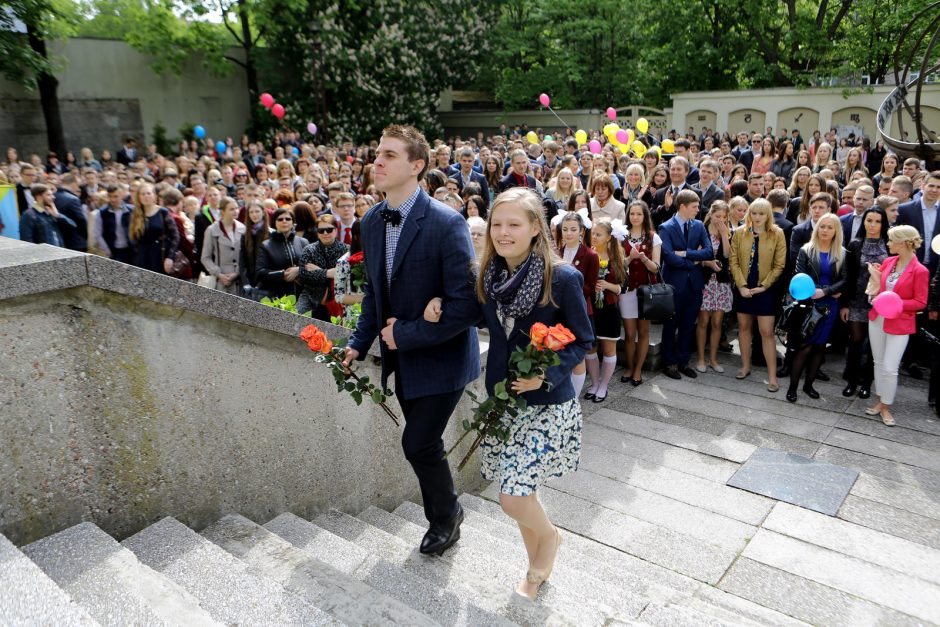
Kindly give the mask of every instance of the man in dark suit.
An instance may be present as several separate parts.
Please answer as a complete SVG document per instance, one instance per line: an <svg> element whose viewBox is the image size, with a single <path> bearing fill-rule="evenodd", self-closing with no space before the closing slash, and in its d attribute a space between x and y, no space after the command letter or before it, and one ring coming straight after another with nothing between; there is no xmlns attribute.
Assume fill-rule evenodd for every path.
<svg viewBox="0 0 940 627"><path fill-rule="evenodd" d="M843 246L847 246L849 242L855 239L862 225L862 217L865 211L874 205L874 189L868 185L863 185L856 188L853 202L854 206L854 211L841 217L840 219L843 229Z"/></svg>
<svg viewBox="0 0 940 627"><path fill-rule="evenodd" d="M489 189L486 179L482 174L473 170L474 160L475 156L472 149L467 146L463 146L458 152L458 169L455 173L451 174L449 178L456 181L458 185L458 194L463 191L464 186L474 183L480 186L481 190L481 196L488 205L490 200Z"/></svg>
<svg viewBox="0 0 940 627"><path fill-rule="evenodd" d="M832 197L826 192L818 192L811 197L810 204L810 219L792 228L790 239L788 257L789 266L794 268L800 248L811 240L813 230L817 221L825 214L830 212L831 207Z"/></svg>
<svg viewBox="0 0 940 627"><path fill-rule="evenodd" d="M137 161L139 155L136 145L136 140L132 137L127 137L125 140L124 146L115 154L115 160L126 167Z"/></svg>
<svg viewBox="0 0 940 627"><path fill-rule="evenodd" d="M31 193L31 189L32 185L36 184L36 168L30 164L24 164L20 169L20 181L16 185L16 193L18 213L20 216L33 206L34 199Z"/></svg>
<svg viewBox="0 0 940 627"><path fill-rule="evenodd" d="M425 137L414 127L393 125L385 129L375 157L375 184L387 199L369 210L362 220L363 248L371 253L366 256L367 281L365 285L362 312L346 352L345 365L364 358L376 337L380 337L383 389L390 375L395 374L395 388L406 422L402 439L403 450L417 477L430 527L421 543L420 552L440 555L458 539L463 518L441 436L465 386L480 375L479 347L475 327L480 314L470 270L474 255L466 223L460 214L428 196L417 184L429 168L430 150ZM435 296L443 298L443 315L438 323L429 323L422 318L426 306Z"/></svg>
<svg viewBox="0 0 940 627"><path fill-rule="evenodd" d="M669 170L670 184L657 191L653 198L652 207L652 217L655 227L659 227L676 213L675 199L680 191L687 189L694 191L686 180L689 169L689 163L684 157L676 156L669 161Z"/></svg>
<svg viewBox="0 0 940 627"><path fill-rule="evenodd" d="M497 187L497 194L514 187L525 187L535 190L537 187L535 179L526 173L530 164L530 160L524 151L520 149L516 149L511 153L510 162L510 171L503 177L499 181Z"/></svg>
<svg viewBox="0 0 940 627"><path fill-rule="evenodd" d="M714 182L717 178L719 174L719 167L717 162L711 159L707 159L700 164L700 178L698 183L692 186L692 189L700 194L700 209L698 219L702 220L714 202L725 199L725 192L718 187Z"/></svg>
<svg viewBox="0 0 940 627"><path fill-rule="evenodd" d="M678 192L675 201L677 213L660 227L659 234L662 240L662 276L664 281L675 288L674 300L675 315L663 323L662 348L665 375L674 379L681 379L680 373L694 379L698 375L689 365L696 322L703 298L704 278L701 269L701 262L713 259L713 249L703 223L695 218L699 210L699 198L695 192L689 189Z"/></svg>
<svg viewBox="0 0 940 627"><path fill-rule="evenodd" d="M700 174L698 169L690 163L690 149L691 145L689 141L685 139L680 139L675 142L675 152L676 156L683 157L689 165L689 170L686 179L686 183L690 186L694 186L699 182Z"/></svg>
<svg viewBox="0 0 940 627"><path fill-rule="evenodd" d="M60 185L54 195L54 200L57 211L71 220L74 226L68 226L62 229L62 234L67 248L81 252L87 252L88 222L87 217L80 201L81 185L77 175L73 173L66 173L60 177Z"/></svg>
<svg viewBox="0 0 940 627"><path fill-rule="evenodd" d="M916 252L917 257L930 271L931 277L937 272L938 264L940 257L931 250L931 242L940 232L940 220L938 216L940 212L940 171L934 171L927 176L922 189L921 197L900 205L897 224L914 226L924 239L924 243Z"/></svg>

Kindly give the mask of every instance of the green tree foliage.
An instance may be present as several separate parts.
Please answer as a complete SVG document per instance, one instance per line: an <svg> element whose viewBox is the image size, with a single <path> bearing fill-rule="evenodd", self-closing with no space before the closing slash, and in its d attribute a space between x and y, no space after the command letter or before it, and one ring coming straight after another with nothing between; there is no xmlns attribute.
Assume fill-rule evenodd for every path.
<svg viewBox="0 0 940 627"><path fill-rule="evenodd" d="M285 122L300 130L311 119L332 137L359 140L375 138L384 126L393 121L411 123L432 132L438 126L433 112L441 90L474 76L494 40L490 28L496 18L490 1L448 0L404 2L400 0L349 0L338 3L298 0L268 0L264 3L267 51L272 70L264 72L265 81L271 83L270 92L289 109ZM315 118L318 89L324 89L328 118L324 120ZM314 18L320 27L318 55L315 59L309 22Z"/></svg>

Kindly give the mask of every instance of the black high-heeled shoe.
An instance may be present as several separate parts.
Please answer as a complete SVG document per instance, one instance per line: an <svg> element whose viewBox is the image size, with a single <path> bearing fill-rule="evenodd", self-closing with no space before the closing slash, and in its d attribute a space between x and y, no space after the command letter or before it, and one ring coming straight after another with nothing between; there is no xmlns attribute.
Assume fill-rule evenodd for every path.
<svg viewBox="0 0 940 627"><path fill-rule="evenodd" d="M861 387L858 392L858 398L863 399L869 399L871 395L870 387Z"/></svg>
<svg viewBox="0 0 940 627"><path fill-rule="evenodd" d="M820 394L809 384L805 384L803 387L803 392L812 399L816 400L820 398Z"/></svg>
<svg viewBox="0 0 940 627"><path fill-rule="evenodd" d="M857 386L851 383L846 386L842 392L842 395L847 398L855 395L857 391Z"/></svg>
<svg viewBox="0 0 940 627"><path fill-rule="evenodd" d="M794 404L797 400L797 393L795 389L789 388L786 394L786 400Z"/></svg>

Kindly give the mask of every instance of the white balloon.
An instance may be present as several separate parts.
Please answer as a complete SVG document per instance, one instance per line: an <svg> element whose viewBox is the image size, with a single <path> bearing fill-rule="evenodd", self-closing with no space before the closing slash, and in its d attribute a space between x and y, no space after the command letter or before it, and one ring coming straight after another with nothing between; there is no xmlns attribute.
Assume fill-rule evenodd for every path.
<svg viewBox="0 0 940 627"><path fill-rule="evenodd" d="M936 235L933 239L931 243L931 248L934 253L940 255L940 235Z"/></svg>

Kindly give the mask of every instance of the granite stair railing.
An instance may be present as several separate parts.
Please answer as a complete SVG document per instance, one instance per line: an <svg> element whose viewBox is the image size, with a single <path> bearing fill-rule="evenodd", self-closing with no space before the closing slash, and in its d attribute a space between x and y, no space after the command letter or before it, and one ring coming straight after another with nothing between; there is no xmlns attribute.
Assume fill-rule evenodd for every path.
<svg viewBox="0 0 940 627"><path fill-rule="evenodd" d="M18 549L0 535L0 624L5 625L190 625L241 624L465 626L549 625L797 625L798 621L697 581L640 560L587 537L564 530L562 550L551 579L533 603L511 592L523 576L527 559L515 526L493 501L465 494L460 499L466 513L460 542L441 557L422 556L416 548L426 527L422 507L406 501L392 513L371 506L355 517L332 509L310 522L287 512L261 525L237 514L226 515L198 533L172 518L164 518L120 543L91 523L83 523Z"/></svg>

